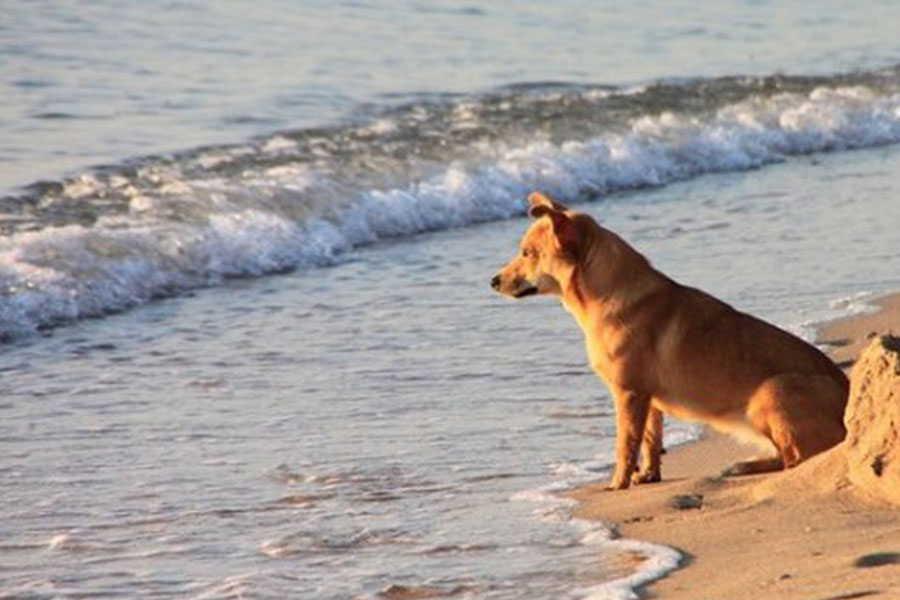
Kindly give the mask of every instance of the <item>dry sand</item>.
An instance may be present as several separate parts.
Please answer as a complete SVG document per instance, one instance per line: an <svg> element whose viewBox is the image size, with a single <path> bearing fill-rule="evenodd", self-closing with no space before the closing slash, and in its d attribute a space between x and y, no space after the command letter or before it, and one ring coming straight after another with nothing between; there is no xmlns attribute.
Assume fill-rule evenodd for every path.
<svg viewBox="0 0 900 600"><path fill-rule="evenodd" d="M640 486L621 492L606 492L601 485L589 486L572 493L582 504L576 515L613 523L622 536L664 544L678 549L687 556L681 568L638 592L644 598L700 600L782 599L787 600L847 600L857 598L900 598L900 510L860 497L846 482L843 453L827 452L785 473L726 479L717 475L727 466L754 453L723 435L711 433L702 441L672 450L663 459L663 483ZM900 333L900 294L878 300L879 312L850 317L824 325L820 332L820 342L830 344L833 358L847 367L874 333ZM678 508L676 504L696 506L700 508Z"/></svg>

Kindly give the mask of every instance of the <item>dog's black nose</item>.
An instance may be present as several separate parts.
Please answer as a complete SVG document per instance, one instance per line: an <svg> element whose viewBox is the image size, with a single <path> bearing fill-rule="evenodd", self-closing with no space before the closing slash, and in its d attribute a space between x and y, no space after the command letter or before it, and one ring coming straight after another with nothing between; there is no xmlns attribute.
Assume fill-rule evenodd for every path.
<svg viewBox="0 0 900 600"><path fill-rule="evenodd" d="M499 275L495 275L491 280L491 286L494 290L498 290L500 287L501 283L501 279Z"/></svg>

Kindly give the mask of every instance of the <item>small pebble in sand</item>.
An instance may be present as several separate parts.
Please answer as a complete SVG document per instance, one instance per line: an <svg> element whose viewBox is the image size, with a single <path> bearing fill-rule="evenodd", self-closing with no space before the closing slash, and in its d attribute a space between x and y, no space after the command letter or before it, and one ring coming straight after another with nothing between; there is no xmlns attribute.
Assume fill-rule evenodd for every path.
<svg viewBox="0 0 900 600"><path fill-rule="evenodd" d="M627 524L651 521L655 518L651 515L646 516L636 516L624 519L623 522Z"/></svg>
<svg viewBox="0 0 900 600"><path fill-rule="evenodd" d="M671 499L670 504L673 508L680 510L695 509L701 508L703 504L703 494L687 494L685 495L676 495Z"/></svg>

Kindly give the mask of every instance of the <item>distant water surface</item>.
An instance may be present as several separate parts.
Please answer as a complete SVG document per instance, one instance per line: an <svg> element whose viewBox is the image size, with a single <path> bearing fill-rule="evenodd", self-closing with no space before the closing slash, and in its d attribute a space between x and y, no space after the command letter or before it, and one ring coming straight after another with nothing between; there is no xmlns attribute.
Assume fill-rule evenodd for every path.
<svg viewBox="0 0 900 600"><path fill-rule="evenodd" d="M172 152L206 144L238 142L260 134L345 120L369 104L384 105L425 96L479 92L525 82L633 84L659 78L787 73L828 74L900 62L895 5L879 0L831 0L817 3L732 0L721 2L516 1L462 2L454 0L402 1L259 0L251 3L234 0L173 1L47 0L4 4L0 32L0 194L39 179L54 179L90 166L161 152Z"/></svg>

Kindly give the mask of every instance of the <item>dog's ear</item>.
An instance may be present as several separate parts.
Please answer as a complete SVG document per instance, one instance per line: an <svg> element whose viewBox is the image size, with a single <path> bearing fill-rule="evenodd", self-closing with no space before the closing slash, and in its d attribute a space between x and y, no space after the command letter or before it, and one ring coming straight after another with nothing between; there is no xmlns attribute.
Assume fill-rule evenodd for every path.
<svg viewBox="0 0 900 600"><path fill-rule="evenodd" d="M578 236L573 223L566 213L567 208L541 192L534 192L528 196L530 207L528 212L531 217L536 219L547 215L551 221L554 235L561 247L567 251L575 253L579 246Z"/></svg>
<svg viewBox="0 0 900 600"><path fill-rule="evenodd" d="M552 225L554 235L561 248L570 253L576 255L580 246L579 238L574 224L565 212L549 209L545 214L550 218Z"/></svg>
<svg viewBox="0 0 900 600"><path fill-rule="evenodd" d="M533 192L528 197L529 208L528 213L532 218L538 218L546 214L549 210L563 212L569 209L541 192Z"/></svg>

